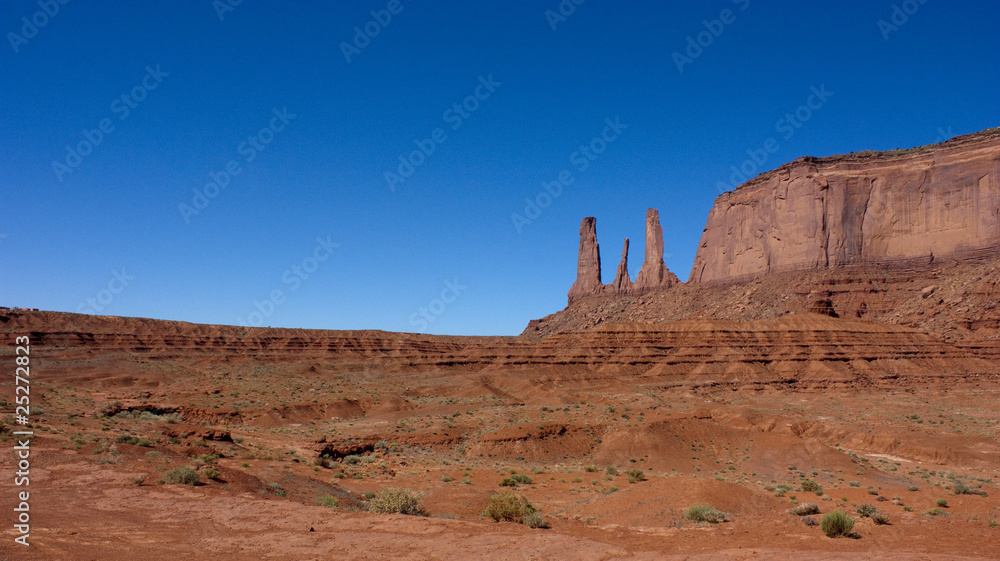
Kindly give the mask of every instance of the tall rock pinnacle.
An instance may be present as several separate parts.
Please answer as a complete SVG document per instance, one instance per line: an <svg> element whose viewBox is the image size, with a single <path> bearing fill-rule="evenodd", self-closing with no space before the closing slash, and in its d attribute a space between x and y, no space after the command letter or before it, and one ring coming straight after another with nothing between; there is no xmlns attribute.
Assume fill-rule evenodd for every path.
<svg viewBox="0 0 1000 561"><path fill-rule="evenodd" d="M582 220L580 228L580 235L577 278L567 294L570 302L579 297L600 293L602 289L601 266L599 248L596 236L596 217L587 217Z"/></svg>
<svg viewBox="0 0 1000 561"><path fill-rule="evenodd" d="M584 218L581 224L577 278L568 293L568 299L570 304L579 298L603 294L636 295L651 291L670 288L679 282L678 278L666 268L663 258L663 238L657 210L651 209L647 210L645 238L646 242L645 261L635 282L630 281L627 264L629 240L625 238L621 260L613 283L608 285L602 284L599 248L596 236L596 219L592 217Z"/></svg>
<svg viewBox="0 0 1000 561"><path fill-rule="evenodd" d="M612 287L613 291L620 294L625 294L632 288L632 282L629 275L627 265L627 261L629 245L629 239L625 237L621 260L617 270L615 278Z"/></svg>
<svg viewBox="0 0 1000 561"><path fill-rule="evenodd" d="M645 260L638 274L634 285L636 292L644 292L661 288L667 288L679 282L676 276L667 270L663 258L663 235L657 210L650 208L646 214L645 237Z"/></svg>

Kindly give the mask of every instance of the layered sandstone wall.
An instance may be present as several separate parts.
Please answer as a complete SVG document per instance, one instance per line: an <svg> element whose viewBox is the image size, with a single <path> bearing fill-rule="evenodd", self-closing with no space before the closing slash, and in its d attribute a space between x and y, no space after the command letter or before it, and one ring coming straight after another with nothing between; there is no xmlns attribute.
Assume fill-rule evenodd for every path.
<svg viewBox="0 0 1000 561"><path fill-rule="evenodd" d="M1000 129L993 129L930 146L890 152L869 152L825 158L801 158L762 175L717 198L699 245L689 281L697 283L722 283L742 281L772 272L839 268L843 266L910 262L931 264L942 259L959 259L1000 253Z"/></svg>

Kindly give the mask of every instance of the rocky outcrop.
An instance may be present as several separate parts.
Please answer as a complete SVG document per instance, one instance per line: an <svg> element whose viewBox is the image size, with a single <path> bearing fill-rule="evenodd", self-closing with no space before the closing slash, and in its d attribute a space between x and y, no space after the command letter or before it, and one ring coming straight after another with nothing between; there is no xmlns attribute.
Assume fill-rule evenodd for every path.
<svg viewBox="0 0 1000 561"><path fill-rule="evenodd" d="M596 236L596 217L587 217L582 220L579 233L580 237L578 257L577 278L569 292L569 300L573 301L576 297L599 293L603 290L601 275L601 267L599 247Z"/></svg>
<svg viewBox="0 0 1000 561"><path fill-rule="evenodd" d="M635 282L633 293L639 293L671 287L678 282L677 277L667 270L663 258L663 235L657 209L647 209L645 232L645 259Z"/></svg>
<svg viewBox="0 0 1000 561"><path fill-rule="evenodd" d="M666 268L663 258L663 237L657 209L649 209L646 216L645 247L645 260L635 282L632 282L628 274L627 259L629 240L625 239L621 260L612 284L606 285L602 284L599 248L596 236L596 218L587 216L581 223L577 278L567 294L570 303L581 298L603 294L636 295L652 291L670 288L679 282L678 278Z"/></svg>
<svg viewBox="0 0 1000 561"><path fill-rule="evenodd" d="M993 129L930 146L887 152L869 152L824 158L801 158L762 175L717 198L699 244L690 280L697 283L723 283L744 281L773 272L833 268L857 265L929 266L942 259L962 259L1000 255L1000 129Z"/></svg>

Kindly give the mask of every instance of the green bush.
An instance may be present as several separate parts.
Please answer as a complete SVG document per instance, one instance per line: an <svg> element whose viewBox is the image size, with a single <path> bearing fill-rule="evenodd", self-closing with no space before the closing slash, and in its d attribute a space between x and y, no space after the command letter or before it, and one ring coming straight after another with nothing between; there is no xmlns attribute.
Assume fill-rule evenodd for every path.
<svg viewBox="0 0 1000 561"><path fill-rule="evenodd" d="M802 490L805 492L812 492L818 495L822 495L823 491L822 486L814 480L810 479L804 479L801 484Z"/></svg>
<svg viewBox="0 0 1000 561"><path fill-rule="evenodd" d="M942 508L947 508L948 504L947 500L945 499L938 499L936 502L936 506Z"/></svg>
<svg viewBox="0 0 1000 561"><path fill-rule="evenodd" d="M856 507L857 514L862 517L870 517L878 512L877 508L871 504L862 504Z"/></svg>
<svg viewBox="0 0 1000 561"><path fill-rule="evenodd" d="M317 498L316 501L319 505L331 508L339 508L339 501L337 498L330 495L324 495Z"/></svg>
<svg viewBox="0 0 1000 561"><path fill-rule="evenodd" d="M953 489L953 493L956 495L974 495L987 496L987 492L977 488L972 488L963 482L959 481L954 484Z"/></svg>
<svg viewBox="0 0 1000 561"><path fill-rule="evenodd" d="M160 481L165 484L176 484L197 485L201 482L198 474L195 470L188 467L178 467L165 472Z"/></svg>
<svg viewBox="0 0 1000 561"><path fill-rule="evenodd" d="M725 521L728 515L718 510L713 506L709 504L697 504L691 506L683 512L683 517L688 520L695 522L721 523Z"/></svg>
<svg viewBox="0 0 1000 561"><path fill-rule="evenodd" d="M532 484L533 480L528 475L524 474L514 474L509 477L503 479L499 484L500 486L515 487L519 484Z"/></svg>
<svg viewBox="0 0 1000 561"><path fill-rule="evenodd" d="M490 518L498 522L505 521L524 523L525 517L535 513L536 511L523 495L518 494L511 491L502 491L491 496L489 506L483 511L483 516Z"/></svg>
<svg viewBox="0 0 1000 561"><path fill-rule="evenodd" d="M928 510L925 514L925 515L934 516L944 515L945 511L939 508L933 508L935 509Z"/></svg>
<svg viewBox="0 0 1000 561"><path fill-rule="evenodd" d="M377 493L369 502L369 510L374 513L385 514L424 515L424 512L418 494L414 491L406 489L396 488L386 488Z"/></svg>
<svg viewBox="0 0 1000 561"><path fill-rule="evenodd" d="M636 483L641 482L646 480L646 474L641 470L637 469L627 470L626 473L628 476L628 483Z"/></svg>
<svg viewBox="0 0 1000 561"><path fill-rule="evenodd" d="M613 465L608 465L605 470L605 473L610 476L615 476L619 475L619 472L617 468Z"/></svg>
<svg viewBox="0 0 1000 561"><path fill-rule="evenodd" d="M833 511L827 514L821 519L820 526L824 533L829 537L847 536L853 528L854 522L845 512L839 511Z"/></svg>
<svg viewBox="0 0 1000 561"><path fill-rule="evenodd" d="M217 480L221 475L218 469L210 468L204 471L207 478L213 480Z"/></svg>
<svg viewBox="0 0 1000 561"><path fill-rule="evenodd" d="M796 506L789 511L792 515L803 516L815 514L819 514L820 510L816 503L803 503Z"/></svg>
<svg viewBox="0 0 1000 561"><path fill-rule="evenodd" d="M536 513L527 514L523 518L523 524L531 528L540 529L549 528L549 525L545 518L536 512Z"/></svg>
<svg viewBox="0 0 1000 561"><path fill-rule="evenodd" d="M343 458L343 462L351 465L355 465L361 462L361 458L356 455L348 455Z"/></svg>

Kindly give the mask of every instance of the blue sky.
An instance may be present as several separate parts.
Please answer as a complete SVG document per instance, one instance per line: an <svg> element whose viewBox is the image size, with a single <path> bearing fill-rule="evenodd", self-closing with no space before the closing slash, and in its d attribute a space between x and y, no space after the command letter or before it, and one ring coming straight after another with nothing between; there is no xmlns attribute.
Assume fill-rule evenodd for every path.
<svg viewBox="0 0 1000 561"><path fill-rule="evenodd" d="M340 329L369 328L449 334L517 334L529 320L561 309L575 274L579 222L596 215L606 283L612 279L624 236L632 239L630 259L633 278L642 260L644 212L649 206L661 210L667 266L686 281L708 211L737 168L764 171L801 156L909 147L1000 125L1000 6L993 0L807 3L724 0L694 3L567 1L467 2L408 0L280 3L263 1L107 2L9 0L0 7L0 24L7 40L0 50L0 189L5 210L0 217L0 305L214 323Z"/></svg>

